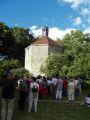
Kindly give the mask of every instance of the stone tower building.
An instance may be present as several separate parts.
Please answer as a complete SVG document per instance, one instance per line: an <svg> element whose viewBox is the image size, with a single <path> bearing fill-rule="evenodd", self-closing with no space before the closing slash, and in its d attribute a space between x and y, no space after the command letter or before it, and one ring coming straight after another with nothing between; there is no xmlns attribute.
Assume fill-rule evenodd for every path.
<svg viewBox="0 0 90 120"><path fill-rule="evenodd" d="M32 44L25 49L25 67L28 71L29 69L29 72L36 76L38 75L42 75L42 73L40 71L41 66L44 62L45 64L45 62L49 55L57 53L60 53L62 51L62 47L61 47L54 41L48 37L48 33L49 31L47 26L45 26L42 30L42 37L33 42Z"/></svg>

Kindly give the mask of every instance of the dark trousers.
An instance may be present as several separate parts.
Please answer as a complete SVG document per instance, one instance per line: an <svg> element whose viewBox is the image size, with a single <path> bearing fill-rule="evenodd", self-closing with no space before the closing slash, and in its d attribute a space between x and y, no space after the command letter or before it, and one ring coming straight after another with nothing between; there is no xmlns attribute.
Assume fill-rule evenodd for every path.
<svg viewBox="0 0 90 120"><path fill-rule="evenodd" d="M19 102L19 110L24 110L25 108L26 100L27 96L27 92L25 91L20 91Z"/></svg>
<svg viewBox="0 0 90 120"><path fill-rule="evenodd" d="M51 85L51 95L53 99L56 99L56 91L57 87L55 85Z"/></svg>
<svg viewBox="0 0 90 120"><path fill-rule="evenodd" d="M67 97L67 88L63 88L63 96Z"/></svg>

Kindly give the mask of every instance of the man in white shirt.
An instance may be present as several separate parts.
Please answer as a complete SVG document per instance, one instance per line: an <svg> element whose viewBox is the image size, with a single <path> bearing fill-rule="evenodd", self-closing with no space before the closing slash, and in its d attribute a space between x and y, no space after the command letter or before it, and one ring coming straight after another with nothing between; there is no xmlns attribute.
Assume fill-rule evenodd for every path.
<svg viewBox="0 0 90 120"><path fill-rule="evenodd" d="M37 112L37 108L38 96L39 89L39 85L36 81L36 78L33 77L33 81L30 85L30 89L29 100L29 112L31 112L33 105L34 103L34 111Z"/></svg>

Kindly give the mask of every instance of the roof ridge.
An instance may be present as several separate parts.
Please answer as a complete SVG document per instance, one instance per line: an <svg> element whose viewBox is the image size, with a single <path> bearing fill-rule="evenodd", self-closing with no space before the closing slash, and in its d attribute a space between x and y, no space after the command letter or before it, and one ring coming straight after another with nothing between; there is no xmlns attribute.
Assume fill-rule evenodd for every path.
<svg viewBox="0 0 90 120"><path fill-rule="evenodd" d="M42 37L35 40L32 44L47 44L60 45L57 43L53 40L47 36L42 36Z"/></svg>

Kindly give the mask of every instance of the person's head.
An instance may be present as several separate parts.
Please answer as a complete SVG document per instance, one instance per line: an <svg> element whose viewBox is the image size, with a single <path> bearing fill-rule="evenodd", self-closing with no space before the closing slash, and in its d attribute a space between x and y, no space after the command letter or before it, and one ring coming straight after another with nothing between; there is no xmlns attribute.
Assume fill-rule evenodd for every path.
<svg viewBox="0 0 90 120"><path fill-rule="evenodd" d="M33 82L37 81L36 80L36 77L33 77Z"/></svg>
<svg viewBox="0 0 90 120"><path fill-rule="evenodd" d="M67 80L67 77L62 78L65 80Z"/></svg>
<svg viewBox="0 0 90 120"><path fill-rule="evenodd" d="M38 74L37 79L41 79L42 77L43 76L39 75Z"/></svg>
<svg viewBox="0 0 90 120"><path fill-rule="evenodd" d="M8 73L7 78L11 80L12 78L13 80L13 75L10 71L10 73Z"/></svg>

